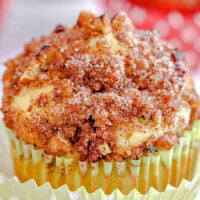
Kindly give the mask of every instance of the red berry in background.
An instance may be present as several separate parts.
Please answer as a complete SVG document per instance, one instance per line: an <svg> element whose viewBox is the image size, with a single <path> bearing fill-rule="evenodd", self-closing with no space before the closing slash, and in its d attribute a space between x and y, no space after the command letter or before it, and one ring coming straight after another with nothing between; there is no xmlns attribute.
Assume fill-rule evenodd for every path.
<svg viewBox="0 0 200 200"><path fill-rule="evenodd" d="M130 0L131 2L141 6L149 8L154 9L156 8L157 10L164 11L170 11L175 10L191 12L196 11L200 9L200 0L151 0L153 1L145 0Z"/></svg>

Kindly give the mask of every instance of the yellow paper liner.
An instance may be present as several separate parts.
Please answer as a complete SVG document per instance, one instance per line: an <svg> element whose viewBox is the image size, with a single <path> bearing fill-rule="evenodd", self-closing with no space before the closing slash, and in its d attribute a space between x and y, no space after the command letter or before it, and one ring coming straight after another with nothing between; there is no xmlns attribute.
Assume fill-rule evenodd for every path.
<svg viewBox="0 0 200 200"><path fill-rule="evenodd" d="M199 164L198 160L199 156L200 134L200 121L195 121L192 131L186 131L184 137L180 138L180 144L176 144L170 151L163 150L158 153L149 153L149 155L138 160L127 160L123 162L118 162L113 160L109 162L101 160L101 161L94 163L80 162L77 158L67 155L64 157L58 157L47 155L41 150L35 150L33 146L20 141L15 138L15 134L11 131L10 136L13 160L16 174L21 181L24 182L32 178L34 178L37 184L40 185L49 182L53 188L57 188L66 183L68 187L71 191L75 191L82 186L84 186L88 194L93 192L100 188L107 194L110 194L117 189L121 191L121 195L136 191L139 195L147 194L151 191L163 192L166 193L166 187L169 184L178 188L183 186L179 185L184 178L191 181L196 173L196 168ZM156 189L149 190L152 187Z"/></svg>
<svg viewBox="0 0 200 200"><path fill-rule="evenodd" d="M143 195L135 189L133 190L127 195L122 194L119 190L115 190L111 195L106 195L101 188L97 190L91 194L86 191L84 187L80 187L79 189L74 192L71 192L66 185L64 185L57 189L53 189L49 183L45 183L45 184L39 187L37 186L36 182L32 179L24 183L19 182L16 177L8 179L5 177L3 173L0 173L0 199L3 200L63 200L121 200L200 200L200 173L197 173L194 178L191 182L183 179L181 183L178 187L175 187L168 185L164 192L159 192L151 187L147 194Z"/></svg>

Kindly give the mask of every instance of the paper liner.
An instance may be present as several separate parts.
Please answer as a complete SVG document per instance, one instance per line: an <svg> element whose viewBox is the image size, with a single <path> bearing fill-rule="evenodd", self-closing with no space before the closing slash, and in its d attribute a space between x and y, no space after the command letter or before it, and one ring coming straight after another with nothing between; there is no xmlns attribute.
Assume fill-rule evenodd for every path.
<svg viewBox="0 0 200 200"><path fill-rule="evenodd" d="M28 181L25 183L20 183L16 177L9 179L7 179L4 175L0 173L0 199L3 200L199 200L200 198L199 191L200 193L200 173L197 174L191 182L184 180L181 183L178 188L168 185L164 192L159 192L151 187L146 195L142 195L135 189L131 191L128 195L123 195L119 190L115 190L111 195L107 195L100 189L91 194L87 193L84 187L80 187L79 189L74 192L71 192L66 185L64 185L57 189L53 189L48 182L40 187L39 188L33 179Z"/></svg>
<svg viewBox="0 0 200 200"><path fill-rule="evenodd" d="M164 150L158 152L150 153L138 160L127 160L123 162L111 161L101 161L94 163L80 162L78 158L67 155L64 157L57 157L45 154L42 150L35 150L33 146L20 141L15 138L15 134L11 131L10 132L11 147L16 174L21 181L24 182L32 178L34 178L38 185L42 185L46 182L50 182L53 188L57 188L66 183L70 190L74 191L83 186L84 186L87 192L90 193L96 191L99 187L107 194L111 194L113 190L118 189L124 194L128 194L131 190L135 189L142 194L146 194L151 186L161 192L163 192L168 184L170 184L177 187L184 178L191 181L195 173L199 156L200 134L200 121L196 121L191 131L186 131L180 140L180 144L176 144L170 151Z"/></svg>

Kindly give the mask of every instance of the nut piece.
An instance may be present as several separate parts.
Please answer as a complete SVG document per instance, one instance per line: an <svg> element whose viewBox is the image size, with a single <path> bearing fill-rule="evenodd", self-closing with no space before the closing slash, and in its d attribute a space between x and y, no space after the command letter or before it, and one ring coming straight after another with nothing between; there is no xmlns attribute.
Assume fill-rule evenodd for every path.
<svg viewBox="0 0 200 200"><path fill-rule="evenodd" d="M20 83L25 84L27 84L34 80L38 77L40 70L40 65L37 63L33 62L30 64L31 65L27 67L23 74L20 78Z"/></svg>

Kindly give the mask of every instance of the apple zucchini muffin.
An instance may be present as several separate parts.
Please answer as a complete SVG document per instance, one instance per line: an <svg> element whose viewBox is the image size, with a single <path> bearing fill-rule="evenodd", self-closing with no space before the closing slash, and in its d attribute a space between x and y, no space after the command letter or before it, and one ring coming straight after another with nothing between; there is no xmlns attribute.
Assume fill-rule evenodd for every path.
<svg viewBox="0 0 200 200"><path fill-rule="evenodd" d="M99 188L103 189L107 195L117 188L126 194L135 188L144 195L152 185L159 191L164 191L168 183L178 187L183 178L191 180L194 174L199 152L199 123L197 115L199 100L192 83L183 54L163 40L156 31L145 31L136 29L125 14L119 13L110 20L107 15L97 16L90 12L81 12L76 25L71 29L59 24L49 36L36 39L25 45L24 52L6 63L7 69L3 77L4 91L2 111L4 115L4 121L9 130L13 158L16 174L22 182L34 178L39 185L49 181L54 188L66 184L72 191L84 185L88 192L92 192Z"/></svg>

